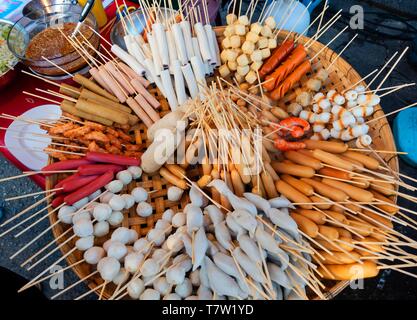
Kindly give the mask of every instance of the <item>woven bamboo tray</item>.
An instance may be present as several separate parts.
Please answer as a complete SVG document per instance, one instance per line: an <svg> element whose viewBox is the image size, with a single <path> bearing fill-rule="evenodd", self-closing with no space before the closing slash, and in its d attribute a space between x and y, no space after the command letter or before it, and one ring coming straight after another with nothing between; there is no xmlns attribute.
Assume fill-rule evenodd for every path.
<svg viewBox="0 0 417 320"><path fill-rule="evenodd" d="M148 231L161 216L164 211L170 208L177 212L183 209L190 199L185 195L178 203L167 200L167 188L171 185L157 173L152 175L143 174L140 182L132 182L125 190L130 190L139 185L149 191L158 190L150 194L149 202L154 209L155 214L147 218L138 217L134 208L124 211L124 218L122 225L136 230L140 236L146 236ZM340 91L347 88L362 78L343 58L339 57L330 70L329 81L323 86L327 89L337 87ZM370 131L375 149L396 151L396 148L391 129L386 119L384 118L371 123ZM349 281L329 281L324 283L326 287L325 296L329 299L334 297L349 285ZM52 230L58 245L64 242L71 236L71 232L63 235L68 226L63 224L57 224ZM338 55L327 47L317 59L323 67L327 67ZM79 278L83 278L94 271L91 265L81 263L72 268ZM161 102L161 117L170 111L166 101L157 89L152 89L151 93ZM381 156L389 165L392 169L398 171L398 159L396 155L385 154ZM86 280L88 286L92 289L103 283L99 275L95 275ZM66 258L68 264L72 264L82 259L82 252L76 250ZM110 298L115 288L114 284L107 284L103 295L104 299ZM76 240L72 240L61 247L61 251L65 256L74 246ZM186 174L195 182L201 174L198 169L191 169ZM46 190L52 189L56 182L57 176L47 177L46 184ZM310 56L323 48L322 43L316 42L310 49ZM222 39L224 27L215 28L219 43ZM142 123L140 129L143 141L146 141L146 128ZM373 117L380 117L383 113L381 107L377 106ZM50 224L57 222L57 214L50 215ZM100 245L109 238L103 237L96 240L96 244ZM304 43L310 39L302 36L298 42ZM295 95L299 87L292 89L288 95ZM285 32L281 32L284 37ZM285 103L280 104L285 107ZM302 82L307 80L303 78Z"/></svg>

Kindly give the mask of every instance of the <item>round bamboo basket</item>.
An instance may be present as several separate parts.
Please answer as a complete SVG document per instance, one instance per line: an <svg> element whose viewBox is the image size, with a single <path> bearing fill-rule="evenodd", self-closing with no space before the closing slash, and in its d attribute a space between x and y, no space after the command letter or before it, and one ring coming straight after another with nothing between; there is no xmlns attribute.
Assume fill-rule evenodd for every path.
<svg viewBox="0 0 417 320"><path fill-rule="evenodd" d="M132 182L126 189L127 193L138 185L152 192L148 201L154 209L155 214L147 218L138 217L134 208L124 211L124 218L122 225L136 230L140 236L145 236L166 209L172 209L176 212L182 209L189 201L188 196L184 196L178 203L167 200L167 188L171 185L157 173L152 175L143 174L140 182ZM323 89L336 88L343 91L362 78L356 70L346 62L343 58L339 57L330 70L328 82L324 84ZM396 149L391 129L385 117L371 123L370 131L375 149L395 151ZM82 253L77 250L70 253L75 244L75 239L68 240L72 234L68 229L68 225L57 223L52 230L58 246L62 244L61 251L63 255L67 255L66 259L68 264L72 264L82 259ZM326 281L325 298L331 299L348 286L349 281ZM326 68L337 57L337 53L326 47L314 63ZM94 269L86 263L81 263L72 268L80 279L89 275ZM297 87L292 89L278 104L284 108L290 99L296 95L297 91L301 90L302 85L308 80L306 76ZM170 111L169 106L164 98L157 89L151 89L151 93L161 102L161 117ZM393 154L381 154L381 156L393 170L398 171L399 167L397 155ZM86 280L88 286L93 289L104 282L97 274ZM187 176L195 182L202 173L194 168L187 171ZM112 284L107 284L103 295L104 299L109 298L116 287ZM309 49L310 57L323 48L323 44L316 42ZM46 190L52 189L56 182L57 176L47 177ZM222 39L224 27L216 27L215 31L220 43ZM140 127L142 138L146 145L146 128L142 123ZM384 114L380 106L376 106L376 111L372 117L378 117ZM50 216L50 223L55 224L58 218L56 212ZM96 245L100 245L109 238L104 237L96 240ZM309 37L301 37L299 42L304 43L308 41ZM95 293L99 294L101 289L97 289ZM286 36L284 30L281 35ZM312 295L311 299L318 299Z"/></svg>

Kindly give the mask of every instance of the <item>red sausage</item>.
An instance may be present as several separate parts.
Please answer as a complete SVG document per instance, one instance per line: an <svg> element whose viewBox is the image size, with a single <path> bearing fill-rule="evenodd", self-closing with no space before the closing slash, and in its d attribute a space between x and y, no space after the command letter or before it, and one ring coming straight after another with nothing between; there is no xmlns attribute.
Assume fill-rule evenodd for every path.
<svg viewBox="0 0 417 320"><path fill-rule="evenodd" d="M261 78L265 77L266 75L270 73L276 68L287 58L294 48L294 42L290 40L283 42L273 53L262 66L259 72Z"/></svg>
<svg viewBox="0 0 417 320"><path fill-rule="evenodd" d="M86 164L88 165L83 165L78 168L78 174L81 176L100 175L108 171L113 171L111 172L116 173L123 170L125 168L122 166L111 164Z"/></svg>
<svg viewBox="0 0 417 320"><path fill-rule="evenodd" d="M104 153L94 152L87 152L86 157L86 159L92 162L110 163L113 164L131 166L139 166L140 164L140 160L134 158L121 155L116 155Z"/></svg>
<svg viewBox="0 0 417 320"><path fill-rule="evenodd" d="M86 164L91 164L91 161L90 161L85 158L82 159L68 160L67 160L56 162L52 164L46 166L41 169L43 171L52 171L67 170L71 170L76 169L80 166ZM46 173L45 176L52 175L47 173Z"/></svg>
<svg viewBox="0 0 417 320"><path fill-rule="evenodd" d="M85 197L93 193L103 187L108 183L112 181L114 177L114 175L112 171L108 171L99 177L94 179L93 181L79 189L71 193L64 198L64 202L69 205L71 205Z"/></svg>
<svg viewBox="0 0 417 320"><path fill-rule="evenodd" d="M98 175L93 175L89 176L78 176L77 178L63 184L61 192L68 193L79 189L93 181L98 178Z"/></svg>
<svg viewBox="0 0 417 320"><path fill-rule="evenodd" d="M52 202L52 204L51 202L53 208L56 208L61 205L64 201L64 199L65 195L60 195L56 197Z"/></svg>
<svg viewBox="0 0 417 320"><path fill-rule="evenodd" d="M77 173L75 174L74 174L65 178L57 183L54 187L54 188L58 188L62 187L63 184L67 182L71 181L79 177L79 174Z"/></svg>

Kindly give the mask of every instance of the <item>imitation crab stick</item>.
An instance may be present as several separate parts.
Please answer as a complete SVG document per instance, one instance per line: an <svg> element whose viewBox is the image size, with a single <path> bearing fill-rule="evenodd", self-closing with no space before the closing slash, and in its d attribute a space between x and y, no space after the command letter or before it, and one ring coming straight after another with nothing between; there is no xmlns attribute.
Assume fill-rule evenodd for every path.
<svg viewBox="0 0 417 320"><path fill-rule="evenodd" d="M92 161L91 162L107 163L119 165L132 166L139 166L140 164L140 160L132 157L129 157L121 155L116 155L104 153L94 152L87 152L85 159Z"/></svg>
<svg viewBox="0 0 417 320"><path fill-rule="evenodd" d="M51 171L70 170L77 169L79 166L87 164L91 164L92 162L85 158L81 159L69 160L65 160L53 163L46 166L41 169L43 171ZM46 173L45 175L52 175L47 173Z"/></svg>

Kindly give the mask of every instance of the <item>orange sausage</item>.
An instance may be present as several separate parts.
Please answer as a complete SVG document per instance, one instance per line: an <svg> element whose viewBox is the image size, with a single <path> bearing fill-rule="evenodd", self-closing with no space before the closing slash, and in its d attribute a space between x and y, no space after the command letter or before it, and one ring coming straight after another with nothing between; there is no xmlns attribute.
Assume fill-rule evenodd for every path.
<svg viewBox="0 0 417 320"><path fill-rule="evenodd" d="M311 201L313 202L316 207L322 210L324 210L328 209L332 206L331 202L328 201L330 200L323 199L317 196L314 195L310 197ZM327 204L323 204L327 202L329 203ZM316 204L319 203L321 204Z"/></svg>
<svg viewBox="0 0 417 320"><path fill-rule="evenodd" d="M349 264L354 263L359 260L360 256L361 257L359 253L352 251L349 256L346 253L342 252L331 252L334 254L332 255L325 251L319 250L318 249L318 253L324 258L324 262L323 260L317 260L321 262L321 263L334 265ZM316 259L320 259L318 256Z"/></svg>
<svg viewBox="0 0 417 320"><path fill-rule="evenodd" d="M310 156L308 156L297 151L290 150L285 152L284 153L285 158L286 158L297 164L310 167L316 170L320 170L323 166L320 161Z"/></svg>
<svg viewBox="0 0 417 320"><path fill-rule="evenodd" d="M314 190L312 186L304 182L289 175L282 175L281 178L283 180L289 184L293 187L307 196L311 196L314 194Z"/></svg>
<svg viewBox="0 0 417 320"><path fill-rule="evenodd" d="M332 210L324 210L323 212L335 220L339 222L344 224L348 222L347 221L346 216L342 213ZM328 223L332 223L329 219Z"/></svg>
<svg viewBox="0 0 417 320"><path fill-rule="evenodd" d="M376 159L359 152L350 151L346 151L343 155L347 157L355 160L363 164L367 169L376 170L379 168L379 163Z"/></svg>
<svg viewBox="0 0 417 320"><path fill-rule="evenodd" d="M297 225L299 229L310 237L313 238L317 237L319 231L319 227L311 220L302 215L293 212L289 214L291 215L291 216L297 224Z"/></svg>
<svg viewBox="0 0 417 320"><path fill-rule="evenodd" d="M188 187L185 181L179 178L175 175L165 168L161 168L159 172L161 176L167 180L170 183L180 188L185 190Z"/></svg>
<svg viewBox="0 0 417 320"><path fill-rule="evenodd" d="M396 214L399 210L400 209L396 206L395 202L379 193L376 191L371 189L370 191L373 195L375 199L387 202L387 204L381 204L375 205L379 208L388 213L392 215Z"/></svg>
<svg viewBox="0 0 417 320"><path fill-rule="evenodd" d="M278 100L284 97L287 92L292 88L293 88L295 84L299 82L304 75L311 71L311 64L309 60L306 60L302 63L290 74L288 76L279 86L272 91L270 95L271 99L276 100Z"/></svg>
<svg viewBox="0 0 417 320"><path fill-rule="evenodd" d="M349 180L351 179L351 174L348 173L343 171L331 168L326 167L319 170L319 174L323 175L340 179Z"/></svg>
<svg viewBox="0 0 417 320"><path fill-rule="evenodd" d="M276 188L278 192L279 192L290 200L295 203L311 203L310 199L287 183L284 181L280 180L275 182ZM310 204L304 204L299 206L302 208L307 209L312 209L312 205Z"/></svg>
<svg viewBox="0 0 417 320"><path fill-rule="evenodd" d="M335 227L339 233L340 237L351 238L352 238L352 234L347 230L343 228L339 227Z"/></svg>
<svg viewBox="0 0 417 320"><path fill-rule="evenodd" d="M321 194L321 195L330 199L337 202L343 202L347 200L349 198L347 194L340 190L337 190L321 182L312 179L302 178L301 180L311 185L317 193Z"/></svg>
<svg viewBox="0 0 417 320"><path fill-rule="evenodd" d="M270 198L274 198L278 196L278 194L275 187L273 178L271 176L268 172L262 172L261 177L266 193L269 199Z"/></svg>
<svg viewBox="0 0 417 320"><path fill-rule="evenodd" d="M373 198L373 194L370 192L343 182L338 181L329 179L327 178L323 178L322 181L323 183L340 190L346 193L347 194L353 199L360 202L372 202Z"/></svg>
<svg viewBox="0 0 417 320"><path fill-rule="evenodd" d="M309 178L314 176L315 172L311 167L304 166L298 165L291 163L285 163L276 161L272 161L271 165L275 171L279 173L292 175L302 177Z"/></svg>
<svg viewBox="0 0 417 320"><path fill-rule="evenodd" d="M381 224L385 226L390 229L393 229L394 226L392 222L387 218L381 216L375 213L368 210L364 210L363 213L362 218L368 222L369 223L376 226L377 228L381 228L383 229L385 228L381 226Z"/></svg>
<svg viewBox="0 0 417 320"><path fill-rule="evenodd" d="M374 277L378 275L378 271L377 266L374 262L366 261L362 264L358 263L347 264L341 265L332 264L334 265L325 265L326 269L319 267L318 272L322 274L324 279L337 280L351 280L367 278Z"/></svg>
<svg viewBox="0 0 417 320"><path fill-rule="evenodd" d="M354 247L352 243L352 239L351 238L339 237L340 240L348 243L349 244L336 242L331 242L321 239L315 239L318 243L327 249L332 251L343 252L343 250L350 252L353 251Z"/></svg>
<svg viewBox="0 0 417 320"><path fill-rule="evenodd" d="M326 221L326 217L322 212L315 210L310 210L299 208L300 209L296 209L295 212L302 215L311 220L317 224L321 225L325 223Z"/></svg>
<svg viewBox="0 0 417 320"><path fill-rule="evenodd" d="M313 157L329 165L349 171L353 171L354 167L353 164L342 159L336 155L320 149L314 149L313 152Z"/></svg>
<svg viewBox="0 0 417 320"><path fill-rule="evenodd" d="M303 45L299 44L294 50L290 56L279 66L270 75L266 76L264 81L263 88L267 91L271 91L275 88L295 70L303 61L306 58L307 54L306 50Z"/></svg>
<svg viewBox="0 0 417 320"><path fill-rule="evenodd" d="M363 236L369 236L373 231L373 226L372 226L365 222L362 222L354 220L348 220L348 224L351 226L354 231Z"/></svg>
<svg viewBox="0 0 417 320"><path fill-rule="evenodd" d="M348 145L344 143L332 141L328 141L310 140L305 140L303 141L306 145L306 148L311 150L318 149L331 153L342 153L348 150Z"/></svg>
<svg viewBox="0 0 417 320"><path fill-rule="evenodd" d="M342 154L338 154L338 157L345 161L349 162L358 167L357 169L359 170L364 168L363 164L361 162L357 161L354 159L349 158L345 156Z"/></svg>
<svg viewBox="0 0 417 320"><path fill-rule="evenodd" d="M370 185L370 188L373 189L386 196L391 196L396 194L396 191L394 185L390 183L388 183L377 181L372 181Z"/></svg>
<svg viewBox="0 0 417 320"><path fill-rule="evenodd" d="M339 238L339 232L334 228L329 226L319 225L319 233L325 237L331 240L334 240Z"/></svg>
<svg viewBox="0 0 417 320"><path fill-rule="evenodd" d="M259 74L261 78L262 79L268 74L270 73L282 63L289 55L293 50L294 48L294 42L290 40L283 42L273 53L264 63L259 71Z"/></svg>

